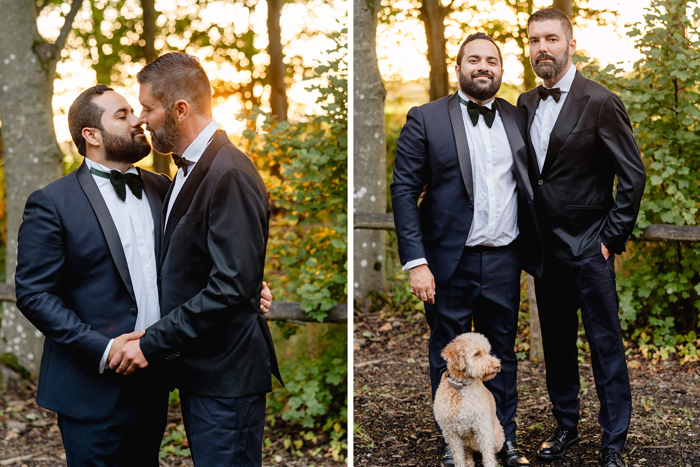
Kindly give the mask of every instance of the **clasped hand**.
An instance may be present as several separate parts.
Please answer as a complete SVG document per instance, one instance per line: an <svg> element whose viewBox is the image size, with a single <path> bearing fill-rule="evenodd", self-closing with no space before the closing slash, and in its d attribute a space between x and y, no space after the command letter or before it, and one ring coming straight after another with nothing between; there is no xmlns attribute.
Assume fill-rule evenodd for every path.
<svg viewBox="0 0 700 467"><path fill-rule="evenodd" d="M145 330L140 330L118 336L114 341L108 355L109 368L113 370L118 374L128 375L140 369L146 368L149 364L142 352L140 348L140 338L145 334Z"/></svg>
<svg viewBox="0 0 700 467"><path fill-rule="evenodd" d="M145 334L145 330L140 330L118 336L114 341L108 355L109 368L113 370L118 374L128 375L140 369L146 368L149 364L142 352L140 348L140 339ZM260 308L263 313L267 314L271 305L272 299L272 294L264 280L261 295Z"/></svg>

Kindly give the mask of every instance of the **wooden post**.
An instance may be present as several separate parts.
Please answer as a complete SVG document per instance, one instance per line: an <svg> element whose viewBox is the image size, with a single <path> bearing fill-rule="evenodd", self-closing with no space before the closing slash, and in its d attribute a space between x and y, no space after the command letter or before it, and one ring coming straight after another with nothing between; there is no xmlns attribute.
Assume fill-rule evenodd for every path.
<svg viewBox="0 0 700 467"><path fill-rule="evenodd" d="M533 277L528 274L527 279L528 300L530 313L530 360L536 363L540 363L544 362L544 355L541 332L538 310L535 292L535 282Z"/></svg>

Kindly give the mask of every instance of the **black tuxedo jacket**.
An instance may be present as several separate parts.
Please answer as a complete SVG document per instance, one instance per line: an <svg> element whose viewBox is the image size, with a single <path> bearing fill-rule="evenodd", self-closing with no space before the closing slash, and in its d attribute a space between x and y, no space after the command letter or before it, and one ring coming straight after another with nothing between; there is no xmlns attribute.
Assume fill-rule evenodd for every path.
<svg viewBox="0 0 700 467"><path fill-rule="evenodd" d="M570 260L586 258L600 253L602 241L611 252L619 254L623 251L636 222L646 178L645 170L624 105L614 93L577 73L551 134L544 165L540 173L530 138L526 140L530 148L529 175L534 190L537 213L547 254L556 258ZM536 88L519 96L518 107L527 109L529 129L539 102ZM618 180L615 197L612 188L616 175Z"/></svg>
<svg viewBox="0 0 700 467"><path fill-rule="evenodd" d="M15 278L18 309L46 336L40 369L37 403L44 408L81 420L102 420L107 418L115 406L123 384L127 378L106 369L102 375L98 371L99 363L110 339L134 330L137 312L137 306L123 248L110 213L87 165L83 163L77 170L31 194L27 201L18 236L18 260ZM156 251L159 252L162 227L160 216L162 201L170 182L167 177L140 170L145 187L144 191L154 217ZM134 375L148 385L157 380L152 370Z"/></svg>
<svg viewBox="0 0 700 467"><path fill-rule="evenodd" d="M186 180L173 206L166 226L160 253L161 320L147 329L139 345L150 364L156 365L170 359L175 368L168 372L174 375L177 387L193 394L215 397L239 397L271 391L271 372L281 381L273 344L265 318L258 313L270 214L267 192L260 176L251 160L230 142L225 132L219 130ZM163 203L163 220L172 188Z"/></svg>
<svg viewBox="0 0 700 467"><path fill-rule="evenodd" d="M411 109L397 143L397 150L391 187L393 209L398 241L399 253L402 264L422 257L426 258L437 283L446 283L452 277L464 249L473 217L473 183L469 149L457 92L451 96ZM542 247L535 212L532 189L527 175L526 113L498 97L495 102L504 125L513 156L513 163L518 192L518 220L526 270L536 275L542 272ZM417 202L426 182L429 189L419 208Z"/></svg>

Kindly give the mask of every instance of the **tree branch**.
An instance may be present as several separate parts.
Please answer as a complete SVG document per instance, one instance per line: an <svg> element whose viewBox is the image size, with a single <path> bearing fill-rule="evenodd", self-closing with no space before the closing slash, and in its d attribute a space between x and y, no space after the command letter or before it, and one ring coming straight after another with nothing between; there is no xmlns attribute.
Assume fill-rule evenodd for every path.
<svg viewBox="0 0 700 467"><path fill-rule="evenodd" d="M66 41L69 34L72 29L72 25L75 18L83 3L83 0L73 0L70 11L65 17L65 21L62 27L59 35L55 43L56 51L56 60L60 59L60 54L64 46Z"/></svg>
<svg viewBox="0 0 700 467"><path fill-rule="evenodd" d="M35 3L35 16L38 17L41 12L48 4L50 0L43 0L40 5L36 5Z"/></svg>

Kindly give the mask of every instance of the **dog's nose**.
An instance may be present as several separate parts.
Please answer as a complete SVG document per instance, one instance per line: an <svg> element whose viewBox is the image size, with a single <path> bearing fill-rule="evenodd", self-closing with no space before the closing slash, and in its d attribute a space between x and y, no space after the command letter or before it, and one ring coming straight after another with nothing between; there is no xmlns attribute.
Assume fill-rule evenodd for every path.
<svg viewBox="0 0 700 467"><path fill-rule="evenodd" d="M501 370L501 366L500 362L495 364L495 370L498 372L502 371Z"/></svg>

